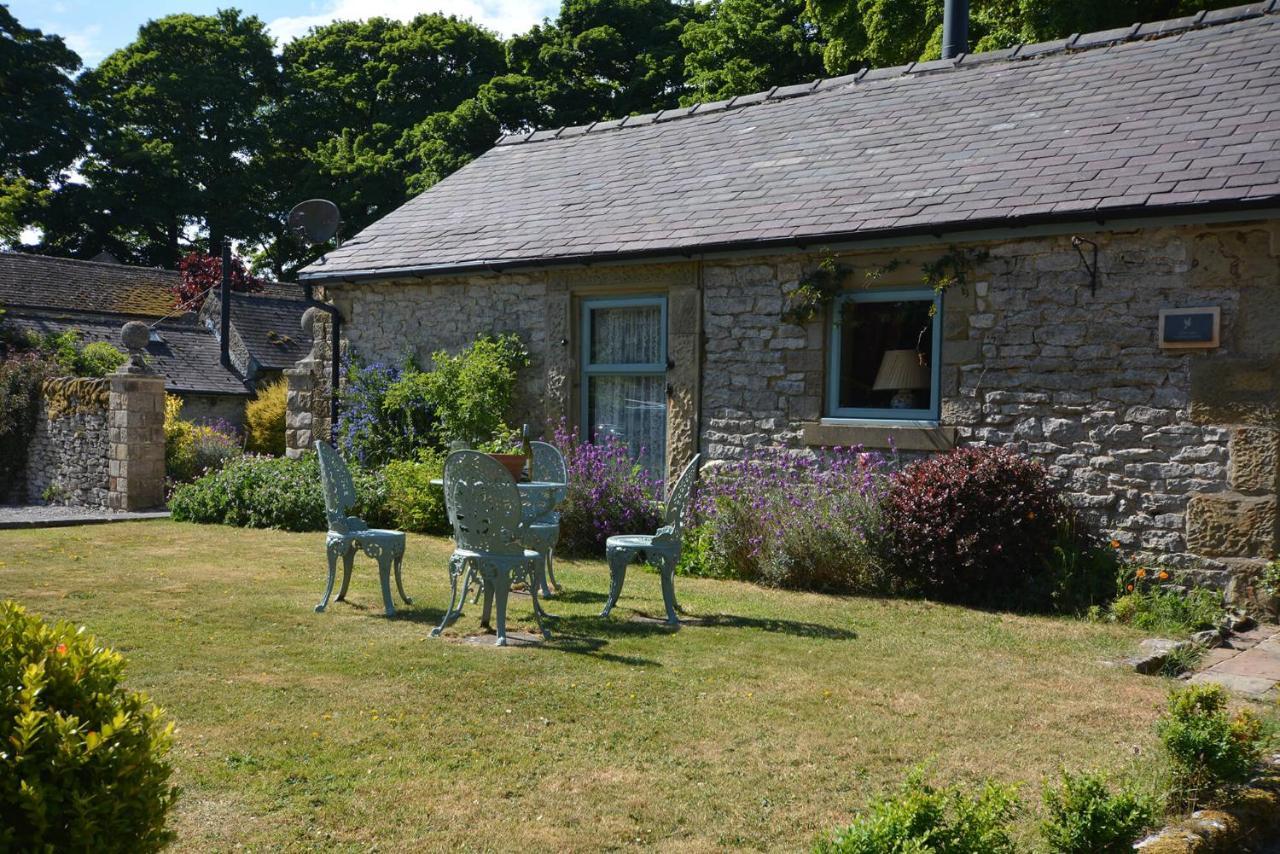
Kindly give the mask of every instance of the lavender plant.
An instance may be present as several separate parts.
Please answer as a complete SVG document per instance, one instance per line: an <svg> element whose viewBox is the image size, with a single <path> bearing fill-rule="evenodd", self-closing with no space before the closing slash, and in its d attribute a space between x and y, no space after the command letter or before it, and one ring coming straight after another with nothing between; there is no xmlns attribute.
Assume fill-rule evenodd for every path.
<svg viewBox="0 0 1280 854"><path fill-rule="evenodd" d="M735 578L779 587L828 591L871 592L884 586L879 556L883 534L879 506L887 484L887 461L883 456L850 447L833 449L819 457L798 454L782 449L766 449L710 474L701 481L695 500L695 525L689 533L679 571L688 574Z"/></svg>
<svg viewBox="0 0 1280 854"><path fill-rule="evenodd" d="M659 502L663 494L661 481L652 477L631 459L627 446L612 438L598 444L578 441L566 425L562 424L555 430L553 440L565 457L568 473L567 497L562 507L561 532L558 551L569 555L599 557L609 536L617 534L653 533L662 523Z"/></svg>

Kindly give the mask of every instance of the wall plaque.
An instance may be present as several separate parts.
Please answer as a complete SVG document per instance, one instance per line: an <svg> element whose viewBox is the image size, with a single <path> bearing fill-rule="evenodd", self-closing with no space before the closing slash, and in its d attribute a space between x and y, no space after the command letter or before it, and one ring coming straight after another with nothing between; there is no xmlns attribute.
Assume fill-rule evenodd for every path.
<svg viewBox="0 0 1280 854"><path fill-rule="evenodd" d="M1220 343L1220 307L1199 307L1197 308L1163 309L1159 312L1160 345L1161 349L1198 349L1217 348Z"/></svg>

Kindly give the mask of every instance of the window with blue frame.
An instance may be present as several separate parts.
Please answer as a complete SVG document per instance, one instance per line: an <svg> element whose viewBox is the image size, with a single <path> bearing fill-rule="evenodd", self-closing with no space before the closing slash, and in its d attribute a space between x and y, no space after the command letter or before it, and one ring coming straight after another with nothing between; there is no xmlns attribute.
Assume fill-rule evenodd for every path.
<svg viewBox="0 0 1280 854"><path fill-rule="evenodd" d="M942 296L929 288L917 289L871 290L842 294L833 302L829 343L827 416L884 420L937 421L940 407L940 357Z"/></svg>

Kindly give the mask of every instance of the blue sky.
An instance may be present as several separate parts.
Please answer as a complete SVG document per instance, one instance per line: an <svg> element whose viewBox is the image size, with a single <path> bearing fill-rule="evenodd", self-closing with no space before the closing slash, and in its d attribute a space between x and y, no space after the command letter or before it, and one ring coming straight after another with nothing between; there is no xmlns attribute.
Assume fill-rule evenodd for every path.
<svg viewBox="0 0 1280 854"><path fill-rule="evenodd" d="M523 31L545 17L553 17L559 6L558 0L363 0L227 0L204 2L182 2L159 0L8 0L7 5L22 25L61 35L89 66L98 63L104 56L132 41L139 26L151 19L178 12L209 13L220 7L235 7L263 19L281 44L307 31L310 27L339 19L361 19L378 15L406 20L418 13L436 11L468 18L506 35Z"/></svg>

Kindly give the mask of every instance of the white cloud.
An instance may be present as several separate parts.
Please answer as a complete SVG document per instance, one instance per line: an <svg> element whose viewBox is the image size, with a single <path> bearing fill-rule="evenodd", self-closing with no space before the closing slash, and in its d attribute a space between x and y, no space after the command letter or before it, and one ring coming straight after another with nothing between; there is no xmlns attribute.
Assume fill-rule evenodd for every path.
<svg viewBox="0 0 1280 854"><path fill-rule="evenodd" d="M106 56L106 52L102 49L102 29L100 25L92 24L77 30L71 30L61 34L67 46L78 54L86 67L95 65Z"/></svg>
<svg viewBox="0 0 1280 854"><path fill-rule="evenodd" d="M559 5L555 0L329 0L325 11L310 15L280 17L270 21L268 29L281 45L305 34L310 28L338 20L364 20L376 16L408 21L420 13L436 12L468 19L506 36L526 31L545 17L553 16Z"/></svg>

